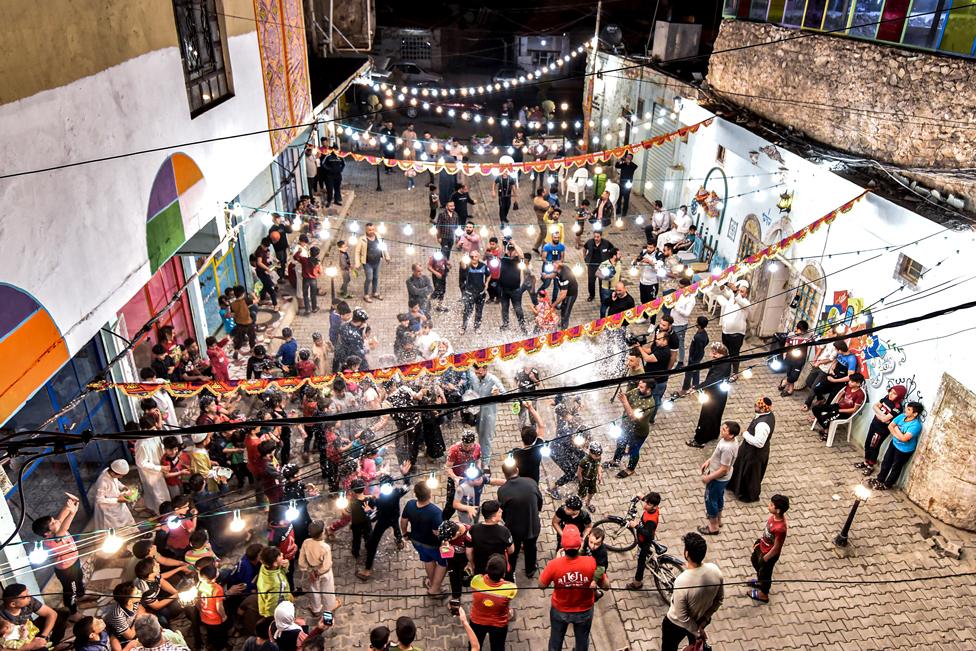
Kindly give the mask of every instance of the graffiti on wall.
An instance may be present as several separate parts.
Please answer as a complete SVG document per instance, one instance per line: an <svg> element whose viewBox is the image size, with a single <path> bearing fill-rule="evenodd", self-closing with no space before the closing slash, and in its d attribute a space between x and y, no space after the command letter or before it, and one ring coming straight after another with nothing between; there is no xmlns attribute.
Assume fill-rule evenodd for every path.
<svg viewBox="0 0 976 651"><path fill-rule="evenodd" d="M869 307L866 308L864 299L852 296L848 290L834 291L833 302L825 307L821 323L834 325L843 325L852 333L847 342L851 353L855 354L859 361L859 371L874 388L879 388L886 384L887 379L898 367L906 362L907 356L904 350L893 342L884 340L879 336L871 334L857 335L858 331L869 328L873 325L873 316Z"/></svg>
<svg viewBox="0 0 976 651"><path fill-rule="evenodd" d="M896 385L901 385L905 386L907 390L906 399L911 401L924 402L924 396L918 388L917 383L915 379L915 375L902 377L889 377L885 384L886 391Z"/></svg>

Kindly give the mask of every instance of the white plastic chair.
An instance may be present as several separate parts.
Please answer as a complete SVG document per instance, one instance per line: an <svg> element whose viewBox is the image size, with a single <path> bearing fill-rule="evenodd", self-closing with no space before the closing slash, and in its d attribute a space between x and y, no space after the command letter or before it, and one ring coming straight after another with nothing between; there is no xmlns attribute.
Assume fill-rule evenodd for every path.
<svg viewBox="0 0 976 651"><path fill-rule="evenodd" d="M830 422L827 429L827 436L826 447L832 447L838 427L845 426L847 430L847 442L850 442L852 426L854 420L867 403L867 395L856 411L845 418L837 418ZM843 394L843 388L832 399L831 404L836 404L840 399ZM811 430L815 430L817 425L816 419L811 426Z"/></svg>
<svg viewBox="0 0 976 651"><path fill-rule="evenodd" d="M563 201L567 201L570 193L574 194L574 203L578 208L580 201L580 195L586 192L586 184L589 177L588 170L584 167L577 168L570 179L566 181L566 188Z"/></svg>
<svg viewBox="0 0 976 651"><path fill-rule="evenodd" d="M619 199L621 190L619 185L615 182L608 180L605 185L605 191L609 192L609 198L611 203L616 207L618 199Z"/></svg>

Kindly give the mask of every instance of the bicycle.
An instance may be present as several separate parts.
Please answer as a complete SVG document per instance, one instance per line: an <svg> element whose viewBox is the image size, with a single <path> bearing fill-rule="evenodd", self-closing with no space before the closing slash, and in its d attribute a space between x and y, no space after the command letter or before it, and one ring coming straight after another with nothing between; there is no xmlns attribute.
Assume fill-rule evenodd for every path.
<svg viewBox="0 0 976 651"><path fill-rule="evenodd" d="M646 566L654 580L657 591L666 604L670 604L674 581L684 568L684 561L666 553L669 548L655 540L651 540L652 549L647 558ZM608 550L621 553L634 549L638 545L636 530L628 527L628 523L637 518L639 498L635 497L631 501L627 517L609 516L596 522L593 526L602 528L605 534L604 543Z"/></svg>

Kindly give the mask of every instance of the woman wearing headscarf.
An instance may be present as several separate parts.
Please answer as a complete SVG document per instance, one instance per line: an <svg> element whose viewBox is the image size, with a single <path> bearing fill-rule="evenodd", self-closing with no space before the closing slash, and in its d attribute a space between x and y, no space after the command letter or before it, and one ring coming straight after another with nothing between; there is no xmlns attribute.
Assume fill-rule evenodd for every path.
<svg viewBox="0 0 976 651"><path fill-rule="evenodd" d="M762 395L755 403L755 415L743 435L743 442L740 446L734 464L734 471L731 479L725 488L733 493L741 502L754 502L759 500L762 484L769 458L770 440L775 427L775 417L772 411L772 400Z"/></svg>
<svg viewBox="0 0 976 651"><path fill-rule="evenodd" d="M886 396L872 406L874 413L874 418L871 423L865 441L864 452L864 461L854 464L855 468L862 470L862 474L867 477L873 473L878 461L880 448L889 436L889 423L896 417L902 413L902 407L904 399L907 394L907 388L902 385L894 385L888 391Z"/></svg>
<svg viewBox="0 0 976 651"><path fill-rule="evenodd" d="M279 603L274 612L274 624L272 630L272 639L279 651L298 651L308 634L304 621L296 619L294 602L284 601Z"/></svg>
<svg viewBox="0 0 976 651"><path fill-rule="evenodd" d="M714 364L709 369L701 389L705 397L700 414L694 437L685 443L690 447L701 448L708 442L718 438L725 407L728 397L728 392L722 390L721 383L728 380L732 372L732 365L728 358L729 352L727 347L723 343L715 342L709 345L710 361Z"/></svg>

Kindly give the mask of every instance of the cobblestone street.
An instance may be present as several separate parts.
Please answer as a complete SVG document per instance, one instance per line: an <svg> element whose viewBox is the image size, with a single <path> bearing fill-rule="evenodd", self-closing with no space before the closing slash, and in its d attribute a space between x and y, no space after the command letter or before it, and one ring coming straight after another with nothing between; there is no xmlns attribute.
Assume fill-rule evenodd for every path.
<svg viewBox="0 0 976 651"><path fill-rule="evenodd" d="M748 425L757 396L773 396L777 423L761 502L743 505L728 494L721 535L710 537L708 559L720 565L726 580L726 600L707 632L715 649L888 649L926 646L963 649L976 647L976 588L971 576L928 581L899 582L974 571L972 537L933 521L898 491L878 494L862 506L852 530L850 551L840 556L831 542L845 521L860 474L851 467L860 453L841 439L828 449L810 429L799 398L776 398L780 376L759 365L753 378L734 383L724 417ZM429 651L466 649L462 628L448 615L446 603L423 596L423 569L411 547L396 552L389 534L384 540L370 582L359 582L349 550L350 532L345 528L333 545L337 590L345 595L330 636L332 649L366 648L368 629L381 623L392 626L397 616L410 615L418 623L418 644ZM688 397L657 417L635 475L624 480L607 473L594 502L594 521L610 513L623 515L633 494L654 490L662 494L660 540L681 557L680 536L704 522L703 491L698 468L711 452L712 444L699 451L683 445L694 431L700 405ZM375 193L375 179L367 170L353 175L355 199L345 205L348 220L381 222L386 216L392 263L384 263L379 287L384 299L365 306L357 298L349 304L366 308L380 345L371 359L391 354L396 312L406 311L405 283L412 261L425 262L431 242L427 232L427 200L425 190L407 191L401 175L382 176L383 192ZM635 569L636 551L611 555L609 573L614 587L598 605L592 647L598 651L659 650L660 622L667 609L648 579L641 593L623 590ZM790 495L789 532L769 604L760 605L745 596L745 582L754 576L750 561L751 547L765 525L767 498L774 493ZM525 361L539 369L543 378L561 373L545 386L571 385L607 376L613 364L592 363L608 354L599 337L535 355ZM518 616L511 626L508 648L519 651L542 648L548 639L548 593L518 572L517 582L522 590L513 604ZM435 315L435 330L450 339L457 352L509 340L498 329L500 317L497 305L485 305L485 326L479 335L460 337L457 281L453 270L447 284L449 313ZM327 332L327 311L297 317L293 304L269 327L269 335L290 324L301 347L309 344L313 331ZM497 232L497 213L489 178L472 177L473 219ZM500 456L519 444L517 416L504 406L500 409L491 468L501 476ZM584 424L604 424L620 415L620 406L610 403L612 389L584 394ZM556 541L549 522L558 503L547 496L540 540L540 567L553 556ZM630 232L611 228L607 237L625 252L623 259L629 262L644 236L630 223ZM962 561L944 558L931 548L929 539L938 532L966 546ZM583 285L572 323L590 321L598 316L598 302L587 303ZM534 222L525 186L520 195L521 210L511 216L514 225ZM336 516L330 499L311 502L312 516L329 520ZM604 426L593 432L608 460L614 446ZM549 438L555 429L550 400L539 403ZM509 388L518 360L494 367ZM554 463L544 463L543 491L560 475ZM418 237L405 238L392 220L410 220ZM459 438L460 427L456 419L443 431L448 446ZM525 225L515 226L515 240L526 244ZM418 253L407 256L404 241L414 239ZM632 212L648 209L644 199L634 198ZM419 470L441 470L422 456ZM712 341L718 340L720 333L715 319L709 329ZM444 486L434 491L434 502L443 505ZM570 247L569 262L581 261L581 253ZM111 586L111 572L94 589ZM495 488L487 488L482 499L494 498ZM763 344L751 340L743 352ZM361 290L361 276L349 286Z"/></svg>

